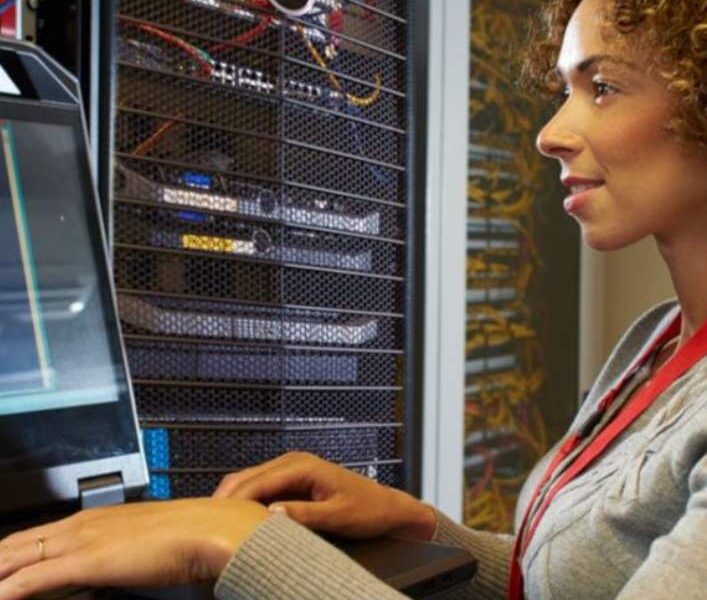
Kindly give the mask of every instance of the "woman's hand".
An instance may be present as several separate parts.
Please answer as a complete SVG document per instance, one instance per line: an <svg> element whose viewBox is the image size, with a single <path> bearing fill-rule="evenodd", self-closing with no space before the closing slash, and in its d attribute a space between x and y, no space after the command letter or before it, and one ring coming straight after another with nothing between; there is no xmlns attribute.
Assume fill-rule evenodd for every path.
<svg viewBox="0 0 707 600"><path fill-rule="evenodd" d="M436 516L432 508L399 490L383 486L367 478L308 453L292 452L258 466L227 475L214 493L215 497L257 501L270 504L270 510L284 510L291 518L312 529L352 538L365 538L389 535L419 539L431 539L436 526Z"/></svg>
<svg viewBox="0 0 707 600"><path fill-rule="evenodd" d="M11 535L0 542L0 600L18 600L38 593L68 586L150 586L172 585L216 579L234 552L269 514L266 508L257 503L222 499L193 499L168 502L140 503L87 510L65 519Z"/></svg>

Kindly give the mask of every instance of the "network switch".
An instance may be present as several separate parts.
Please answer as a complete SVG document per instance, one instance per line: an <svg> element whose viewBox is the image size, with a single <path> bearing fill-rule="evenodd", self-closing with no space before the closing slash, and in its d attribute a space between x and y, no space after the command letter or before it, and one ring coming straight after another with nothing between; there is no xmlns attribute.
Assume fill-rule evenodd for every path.
<svg viewBox="0 0 707 600"><path fill-rule="evenodd" d="M359 346L370 342L378 336L378 321L372 318L352 319L344 324L272 316L268 317L251 315L236 316L214 312L208 313L201 313L191 310L179 310L162 308L142 299L120 294L118 300L122 319L128 324L154 333L175 336L250 340L255 341L278 341L290 343L315 343L323 345L336 345Z"/></svg>

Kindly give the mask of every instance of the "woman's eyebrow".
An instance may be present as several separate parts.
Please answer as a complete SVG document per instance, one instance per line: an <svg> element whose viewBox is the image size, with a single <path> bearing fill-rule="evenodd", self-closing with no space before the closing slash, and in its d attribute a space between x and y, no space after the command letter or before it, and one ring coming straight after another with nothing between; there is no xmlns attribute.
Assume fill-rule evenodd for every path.
<svg viewBox="0 0 707 600"><path fill-rule="evenodd" d="M588 57L579 62L573 69L569 69L569 71L575 71L579 73L583 73L596 66L602 63L610 63L632 69L638 69L639 67L635 63L618 56L605 54L596 54ZM562 68L558 64L555 69L555 71L561 78L565 79L566 77Z"/></svg>

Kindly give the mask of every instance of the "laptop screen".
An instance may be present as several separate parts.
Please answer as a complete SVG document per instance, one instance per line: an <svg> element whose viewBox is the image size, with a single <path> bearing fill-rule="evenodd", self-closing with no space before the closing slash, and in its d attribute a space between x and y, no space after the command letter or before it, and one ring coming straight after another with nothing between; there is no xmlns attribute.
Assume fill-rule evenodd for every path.
<svg viewBox="0 0 707 600"><path fill-rule="evenodd" d="M26 103L4 99L0 108L0 441L0 475L101 459L140 451L110 285L110 281L93 188L90 181L79 106L64 108L43 106L41 111Z"/></svg>

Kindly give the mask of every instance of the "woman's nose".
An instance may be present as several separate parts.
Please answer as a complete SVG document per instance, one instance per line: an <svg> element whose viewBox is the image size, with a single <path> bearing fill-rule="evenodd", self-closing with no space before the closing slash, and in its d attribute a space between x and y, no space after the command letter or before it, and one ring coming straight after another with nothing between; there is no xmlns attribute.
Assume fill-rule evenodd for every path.
<svg viewBox="0 0 707 600"><path fill-rule="evenodd" d="M542 129L539 133L536 139L536 146L540 153L546 156L559 159L564 158L568 158L578 153L581 148L581 136L570 126L563 106Z"/></svg>

